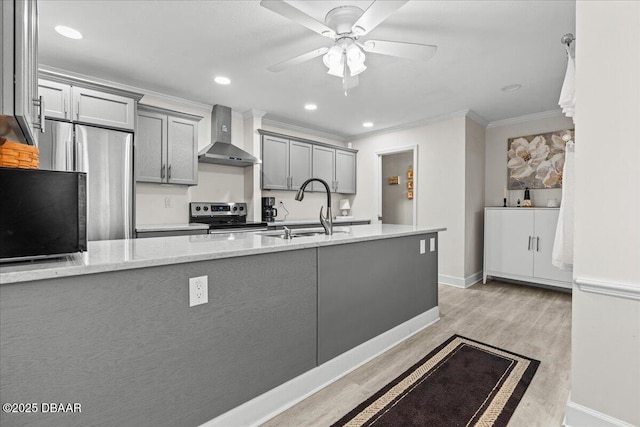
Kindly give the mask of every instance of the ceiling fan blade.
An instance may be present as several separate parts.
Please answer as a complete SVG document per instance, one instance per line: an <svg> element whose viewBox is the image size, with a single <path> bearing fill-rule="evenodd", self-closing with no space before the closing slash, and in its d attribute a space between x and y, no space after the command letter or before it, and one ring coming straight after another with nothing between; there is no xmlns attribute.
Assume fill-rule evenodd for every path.
<svg viewBox="0 0 640 427"><path fill-rule="evenodd" d="M266 8L315 32L321 35L333 38L335 34L332 30L323 23L321 23L297 8L282 0L262 0L260 3L262 7Z"/></svg>
<svg viewBox="0 0 640 427"><path fill-rule="evenodd" d="M353 26L353 30L356 34L361 35L367 34L401 7L409 1L407 0L396 0L392 1L374 1L364 13L360 17Z"/></svg>
<svg viewBox="0 0 640 427"><path fill-rule="evenodd" d="M313 59L317 57L325 54L330 49L326 47L323 47L306 53L270 66L267 69L273 72L279 72L287 68L307 61Z"/></svg>
<svg viewBox="0 0 640 427"><path fill-rule="evenodd" d="M423 44L403 42L376 40L369 40L360 45L364 51L372 53L387 55L425 61L430 59L437 51L437 46Z"/></svg>

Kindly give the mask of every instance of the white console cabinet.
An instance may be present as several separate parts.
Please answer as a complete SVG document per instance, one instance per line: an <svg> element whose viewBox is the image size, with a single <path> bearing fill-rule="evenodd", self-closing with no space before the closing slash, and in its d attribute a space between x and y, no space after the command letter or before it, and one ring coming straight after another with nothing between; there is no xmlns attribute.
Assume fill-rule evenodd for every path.
<svg viewBox="0 0 640 427"><path fill-rule="evenodd" d="M566 288L571 289L572 271L560 270L552 265L551 260L559 209L545 208L485 208L484 249L484 265L483 284L488 277L498 277Z"/></svg>

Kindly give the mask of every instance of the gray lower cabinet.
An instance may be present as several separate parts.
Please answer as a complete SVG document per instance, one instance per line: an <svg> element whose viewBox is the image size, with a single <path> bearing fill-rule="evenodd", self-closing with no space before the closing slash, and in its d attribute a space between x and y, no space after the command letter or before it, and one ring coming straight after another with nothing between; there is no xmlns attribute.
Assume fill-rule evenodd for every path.
<svg viewBox="0 0 640 427"><path fill-rule="evenodd" d="M195 230L179 230L157 231L136 231L136 238L164 237L180 236L197 235L204 235L208 234L208 229L197 229Z"/></svg>
<svg viewBox="0 0 640 427"><path fill-rule="evenodd" d="M321 364L410 319L438 305L437 282L437 251L429 252L429 239L437 239L437 233L323 247L318 247L318 363ZM427 252L420 255L420 240L425 240Z"/></svg>
<svg viewBox="0 0 640 427"><path fill-rule="evenodd" d="M138 127L135 141L136 175L136 181L142 182L196 185L198 168L197 159L198 135L198 123L201 117L158 108L140 105L138 112Z"/></svg>
<svg viewBox="0 0 640 427"><path fill-rule="evenodd" d="M271 190L298 190L303 182L312 176L312 145L307 143L291 140L284 138L269 136L264 136L262 140L262 183L261 188Z"/></svg>
<svg viewBox="0 0 640 427"><path fill-rule="evenodd" d="M0 425L82 426L99 425L128 426L197 426L311 369L316 366L317 288L315 248L301 250L52 279L3 286L0 302L0 363L3 402L80 402L83 412L74 414L52 413L13 414L0 412ZM208 275L208 304L189 307L188 278Z"/></svg>

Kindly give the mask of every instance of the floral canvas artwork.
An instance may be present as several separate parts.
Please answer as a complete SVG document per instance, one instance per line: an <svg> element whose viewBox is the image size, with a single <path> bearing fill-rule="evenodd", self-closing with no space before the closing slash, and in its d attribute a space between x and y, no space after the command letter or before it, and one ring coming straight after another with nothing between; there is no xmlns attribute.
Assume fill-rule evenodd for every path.
<svg viewBox="0 0 640 427"><path fill-rule="evenodd" d="M508 186L509 190L523 189L527 186L531 189L558 188L562 187L562 177L564 166L566 141L574 140L574 129L570 129L536 135L524 136L508 139L508 148L507 171Z"/></svg>

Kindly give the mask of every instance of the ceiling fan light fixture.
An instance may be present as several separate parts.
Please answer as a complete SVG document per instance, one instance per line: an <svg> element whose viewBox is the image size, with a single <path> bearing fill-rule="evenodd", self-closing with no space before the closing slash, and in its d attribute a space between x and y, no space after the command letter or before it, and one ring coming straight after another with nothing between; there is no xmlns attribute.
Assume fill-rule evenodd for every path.
<svg viewBox="0 0 640 427"><path fill-rule="evenodd" d="M328 52L323 56L323 62L329 69L339 67L342 60L343 50L338 46L334 45L334 46L330 48Z"/></svg>
<svg viewBox="0 0 640 427"><path fill-rule="evenodd" d="M345 50L347 62L350 72L350 76L355 76L365 71L367 67L364 64L366 57L365 55L356 44L349 44Z"/></svg>

